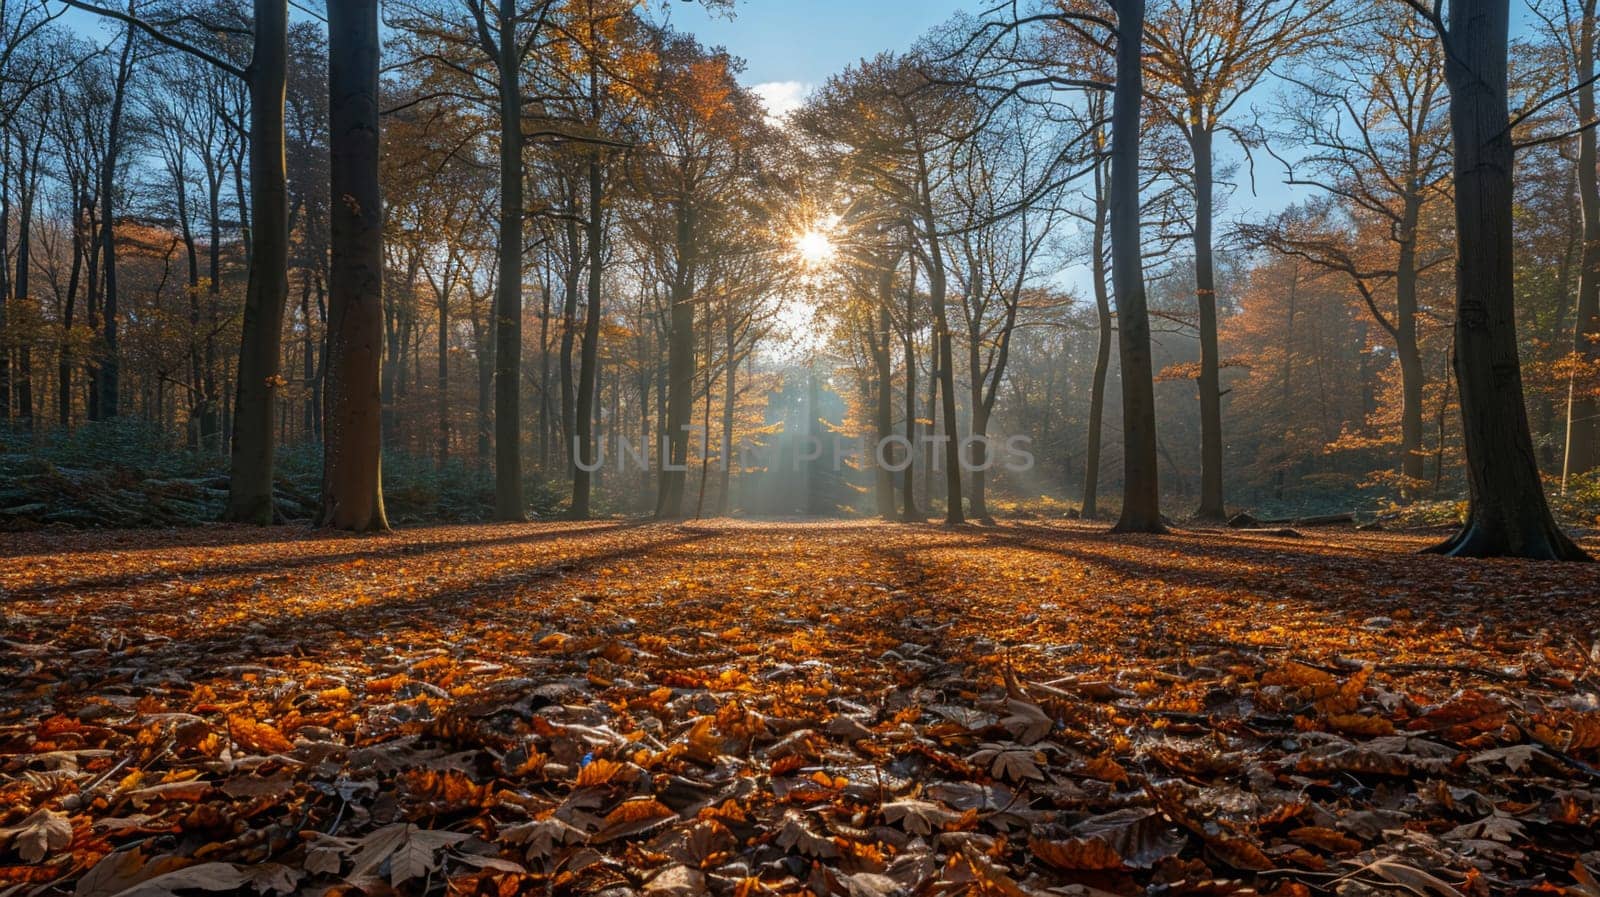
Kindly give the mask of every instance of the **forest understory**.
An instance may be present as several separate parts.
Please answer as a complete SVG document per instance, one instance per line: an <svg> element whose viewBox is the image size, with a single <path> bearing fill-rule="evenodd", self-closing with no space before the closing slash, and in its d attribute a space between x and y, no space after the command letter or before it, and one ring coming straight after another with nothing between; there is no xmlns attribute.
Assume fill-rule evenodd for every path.
<svg viewBox="0 0 1600 897"><path fill-rule="evenodd" d="M748 894L1548 894L1600 895L1600 567L1419 557L1423 537L1319 528L1298 538L1220 531L1112 538L1091 525L1011 523L989 528L712 521L687 526L602 523L413 529L365 540L287 528L12 534L0 551L0 895L193 893Z"/></svg>

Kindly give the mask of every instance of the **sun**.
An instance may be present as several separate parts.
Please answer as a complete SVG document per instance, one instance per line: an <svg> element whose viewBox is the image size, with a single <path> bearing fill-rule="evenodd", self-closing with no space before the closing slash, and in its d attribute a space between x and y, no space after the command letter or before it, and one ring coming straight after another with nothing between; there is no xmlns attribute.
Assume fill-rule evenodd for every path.
<svg viewBox="0 0 1600 897"><path fill-rule="evenodd" d="M813 268L825 266L833 260L838 252L827 227L819 225L810 228L800 234L795 241L795 249L802 263L807 267Z"/></svg>

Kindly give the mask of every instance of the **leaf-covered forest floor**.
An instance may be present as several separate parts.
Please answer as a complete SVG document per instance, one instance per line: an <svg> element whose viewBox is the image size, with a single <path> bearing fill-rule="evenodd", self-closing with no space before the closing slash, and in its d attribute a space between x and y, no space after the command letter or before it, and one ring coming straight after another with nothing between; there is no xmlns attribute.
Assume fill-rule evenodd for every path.
<svg viewBox="0 0 1600 897"><path fill-rule="evenodd" d="M715 521L692 525L566 524L418 529L363 540L290 529L25 534L0 540L0 894L234 893L681 894L1409 894L1600 893L1600 568L1416 557L1421 537L1313 529L1300 539L1223 532L1112 538L1087 525L1008 523L995 528Z"/></svg>

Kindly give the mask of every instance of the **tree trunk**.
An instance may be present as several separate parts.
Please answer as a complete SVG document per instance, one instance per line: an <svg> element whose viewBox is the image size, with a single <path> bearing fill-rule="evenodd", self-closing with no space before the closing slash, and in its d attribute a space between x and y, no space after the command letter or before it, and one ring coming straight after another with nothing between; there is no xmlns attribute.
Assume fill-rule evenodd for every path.
<svg viewBox="0 0 1600 897"><path fill-rule="evenodd" d="M1527 419L1515 327L1513 203L1514 154L1507 101L1509 0L1451 0L1445 35L1454 159L1457 241L1457 298L1454 366L1460 395L1470 488L1469 519L1459 535L1429 551L1462 557L1509 556L1557 560L1587 560L1587 555L1557 527L1548 508Z"/></svg>
<svg viewBox="0 0 1600 897"><path fill-rule="evenodd" d="M523 243L522 109L514 9L505 3L500 5L497 69L500 110L500 148L499 273L495 305L495 518L512 522L526 520L521 469L521 410L520 405Z"/></svg>
<svg viewBox="0 0 1600 897"><path fill-rule="evenodd" d="M41 136L30 154L24 134L18 136L19 151L18 179L20 207L18 211L18 231L16 255L16 273L11 286L12 296L28 310L36 308L30 300L31 244L32 220L39 175ZM31 333L23 336L16 346L18 366L14 385L17 405L16 424L24 431L31 430L33 425L33 396L31 372L31 342L35 337Z"/></svg>
<svg viewBox="0 0 1600 897"><path fill-rule="evenodd" d="M724 368L725 388L722 415L722 463L720 473L720 484L716 516L726 516L731 508L731 467L736 454L733 440L734 434L734 419L737 401L736 382L738 360L735 350L735 331L731 321L725 332L726 355Z"/></svg>
<svg viewBox="0 0 1600 897"><path fill-rule="evenodd" d="M957 525L965 522L962 494L959 437L957 430L953 364L953 341L949 326L946 304L946 280L937 233L929 219L930 293L934 319L944 450L946 493L946 525Z"/></svg>
<svg viewBox="0 0 1600 897"><path fill-rule="evenodd" d="M120 372L119 325L117 268L115 195L117 166L120 154L122 122L128 83L131 76L132 51L135 39L134 27L129 25L120 58L107 131L106 149L100 174L104 218L102 230L104 275L103 322L104 353L100 364L97 385L100 415L107 420L119 415Z"/></svg>
<svg viewBox="0 0 1600 897"><path fill-rule="evenodd" d="M1597 143L1600 139L1594 127L1586 127L1580 132L1577 164L1582 220L1582 244L1573 349L1578 358L1591 365L1600 363L1600 180L1597 176ZM1569 390L1567 437L1563 477L1587 473L1600 466L1600 403L1595 400L1593 382L1581 386L1574 384ZM1580 26L1577 73L1578 121L1586 126L1595 121L1596 111L1595 89L1596 0L1583 0Z"/></svg>
<svg viewBox="0 0 1600 897"><path fill-rule="evenodd" d="M1226 519L1223 480L1223 448L1221 416L1220 358L1212 233L1214 209L1213 135L1206 125L1195 124L1190 139L1193 156L1196 207L1193 231L1200 352L1200 368L1198 384L1202 438L1201 443L1202 471L1200 505L1196 513L1197 519L1208 522L1220 522Z"/></svg>
<svg viewBox="0 0 1600 897"><path fill-rule="evenodd" d="M1424 457L1422 452L1424 372L1419 343L1415 235L1421 197L1408 197L1402 217L1403 240L1398 252L1396 286L1396 348L1402 383L1402 407L1401 412L1402 496L1415 498L1424 484Z"/></svg>
<svg viewBox="0 0 1600 897"><path fill-rule="evenodd" d="M1145 0L1119 0L1116 63L1116 84L1113 96L1110 205L1109 218L1112 247L1112 280L1117 304L1125 446L1124 457L1125 479L1122 513L1115 532L1163 533L1165 529L1161 517L1150 331L1142 261L1139 157L1141 103L1143 98L1141 50Z"/></svg>
<svg viewBox="0 0 1600 897"><path fill-rule="evenodd" d="M907 281L906 312L906 332L903 336L905 383L904 387L905 451L906 465L902 475L903 479L901 520L905 522L922 522L926 518L915 501L915 462L917 439L916 391L917 381L916 341L910 322L915 320L917 285L916 255L911 252L909 262L910 268Z"/></svg>
<svg viewBox="0 0 1600 897"><path fill-rule="evenodd" d="M383 210L379 177L380 137L378 98L379 46L377 0L346 0L328 5L329 60L330 202L329 356L320 526L364 532L388 530L381 488L382 455L380 381L383 328Z"/></svg>
<svg viewBox="0 0 1600 897"><path fill-rule="evenodd" d="M1113 329L1105 256L1107 213L1104 191L1105 164L1098 161L1095 167L1095 213L1091 248L1093 255L1091 264L1098 330L1097 351L1091 387L1089 418L1087 424L1087 444L1081 515L1085 520L1098 517L1098 485L1103 439L1103 424L1106 386L1109 369Z"/></svg>
<svg viewBox="0 0 1600 897"><path fill-rule="evenodd" d="M892 340L892 323L890 305L893 298L894 266L889 266L880 276L879 285L876 334L872 340L876 386L875 435L877 441L873 451L866 461L875 472L876 506L879 515L886 520L893 520L896 515L893 474L887 465L895 463L895 459L887 455L893 424L893 376L891 350Z"/></svg>
<svg viewBox="0 0 1600 897"><path fill-rule="evenodd" d="M287 3L283 0L254 0L255 44L249 75L250 111L250 181L251 203L250 258L233 415L229 499L224 518L234 522L270 525L274 520L273 479L275 446L274 419L283 380L280 372L282 324L287 298L288 209L284 146L284 112L287 54Z"/></svg>
<svg viewBox="0 0 1600 897"><path fill-rule="evenodd" d="M578 456L575 447L577 408L576 390L573 357L577 342L577 313L580 291L580 275L583 264L583 253L577 218L580 213L576 197L576 187L572 187L567 210L570 219L566 222L567 265L563 273L563 299L561 337L557 364L560 388L559 406L560 440L559 457L565 460L570 470Z"/></svg>
<svg viewBox="0 0 1600 897"><path fill-rule="evenodd" d="M0 421L9 421L11 417L11 381L9 345L13 339L8 317L8 305L11 293L9 261L6 257L6 250L10 247L9 235L11 208L9 187L10 143L7 134L0 134Z"/></svg>
<svg viewBox="0 0 1600 897"><path fill-rule="evenodd" d="M694 382L696 369L694 322L694 215L691 209L679 208L676 223L679 265L672 284L669 322L666 412L662 437L667 450L661 455L656 514L657 519L677 519L682 517Z"/></svg>
<svg viewBox="0 0 1600 897"><path fill-rule="evenodd" d="M571 516L576 520L587 520L591 514L591 477L596 465L594 433L598 345L601 332L602 270L604 223L602 216L604 183L604 174L598 150L592 150L588 165L589 196L587 226L587 246L588 268L586 317L582 341L576 404L578 412L575 434L578 464L574 464Z"/></svg>
<svg viewBox="0 0 1600 897"><path fill-rule="evenodd" d="M449 388L450 382L449 359L449 299L451 286L450 279L447 275L443 280L444 288L436 297L438 321L438 332L436 406L437 432L436 466L442 471L448 462L451 436Z"/></svg>
<svg viewBox="0 0 1600 897"><path fill-rule="evenodd" d="M70 429L72 422L73 400L73 376L72 331L75 320L77 294L84 260L83 204L75 192L73 198L72 238L71 247L72 258L61 324L62 333L58 351L58 420L62 430Z"/></svg>

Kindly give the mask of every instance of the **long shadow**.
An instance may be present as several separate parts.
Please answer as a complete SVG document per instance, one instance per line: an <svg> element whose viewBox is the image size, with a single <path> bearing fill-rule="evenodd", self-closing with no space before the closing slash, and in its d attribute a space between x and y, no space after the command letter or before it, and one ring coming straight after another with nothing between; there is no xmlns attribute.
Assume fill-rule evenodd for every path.
<svg viewBox="0 0 1600 897"><path fill-rule="evenodd" d="M317 541L335 540L360 547L341 552L231 562L213 565L201 564L134 571L68 580L62 582L15 588L7 591L8 600L33 600L69 593L91 593L124 589L152 582L194 576L220 576L289 571L310 567L332 565L364 558L379 560L398 557L424 556L468 548L528 544L555 539L621 531L647 525L641 522L604 523L511 534L494 538L460 539L443 542L407 541L403 531L395 538L378 544L365 537L322 533Z"/></svg>
<svg viewBox="0 0 1600 897"><path fill-rule="evenodd" d="M374 645L383 633L490 620L524 609L520 602L510 607L503 600L516 588L700 541L707 536L689 533L634 543L587 555L559 558L543 564L477 580L466 586L414 595L401 600L381 600L303 614L254 616L196 637L175 639L131 659L143 670L181 671L191 678L213 674L227 667L283 654L275 645L263 650L245 650L240 641L246 637L292 645L292 652L311 654L350 641ZM524 628L530 621L520 615L513 623Z"/></svg>
<svg viewBox="0 0 1600 897"><path fill-rule="evenodd" d="M1287 543L1199 542L1168 538L1151 539L1136 555L1093 550L1096 537L1041 527L1016 527L1022 532L1007 532L1007 528L970 531L972 540L1004 550L1021 550L1049 555L1104 569L1131 581L1173 582L1234 593L1245 599L1294 600L1350 617L1355 623L1403 604L1419 622L1458 625L1464 613L1518 613L1527 596L1556 588L1572 589L1588 579L1592 593L1600 593L1600 571L1590 567L1529 563L1510 567L1378 551L1359 554L1334 553ZM1515 570L1515 579L1502 589L1484 588L1493 575ZM1180 555L1188 561L1163 563L1160 558ZM1301 562L1284 562L1285 555L1301 557ZM1237 565L1221 566L1216 561L1235 560Z"/></svg>

